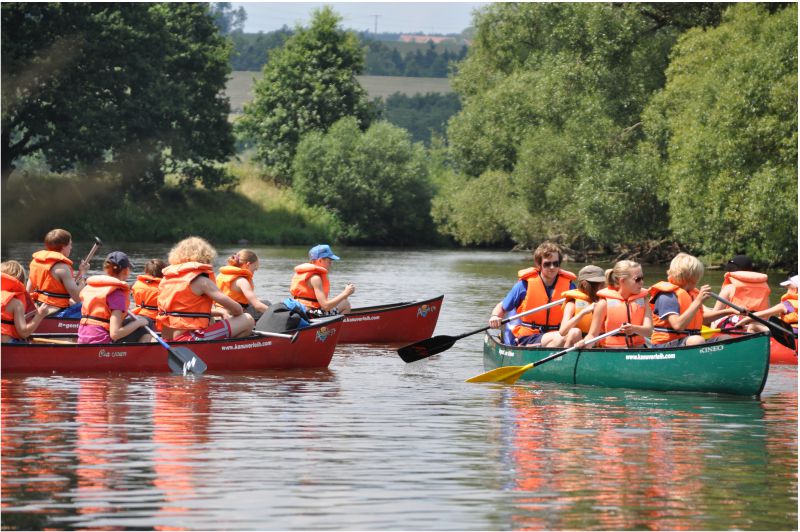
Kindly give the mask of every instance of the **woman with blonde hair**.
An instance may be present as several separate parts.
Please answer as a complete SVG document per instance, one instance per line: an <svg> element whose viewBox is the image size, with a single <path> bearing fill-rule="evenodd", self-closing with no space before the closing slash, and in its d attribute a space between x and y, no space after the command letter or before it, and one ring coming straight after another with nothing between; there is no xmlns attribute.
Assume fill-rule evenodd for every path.
<svg viewBox="0 0 800 532"><path fill-rule="evenodd" d="M216 284L212 264L217 255L216 250L204 239L197 237L188 237L174 246L168 256L169 266L163 269L163 278L159 286L158 305L158 319L162 326L164 339L178 341L193 341L242 337L251 335L255 322L253 317L243 312L241 305L221 292ZM212 307L215 302L224 308L232 317L216 321L212 313Z"/></svg>
<svg viewBox="0 0 800 532"><path fill-rule="evenodd" d="M44 318L49 314L50 309L45 305L38 307L35 315L31 321L27 322L25 313L28 300L28 296L25 285L25 272L23 266L17 261L11 260L0 263L0 269L2 280L2 286L0 291L2 299L2 325L1 330L2 342L24 342L36 329Z"/></svg>
<svg viewBox="0 0 800 532"><path fill-rule="evenodd" d="M269 303L260 301L254 291L253 277L260 265L258 256L252 250L243 249L228 258L226 266L221 267L216 278L216 284L224 294L238 302L246 313L251 315L257 321L263 313L267 311Z"/></svg>
<svg viewBox="0 0 800 532"><path fill-rule="evenodd" d="M607 332L620 328L620 332L603 340L602 345L606 347L622 348L629 347L640 347L645 345L645 337L649 337L653 329L652 315L648 299L649 292L642 287L644 278L641 265L635 261L623 260L616 263L613 268L606 270L605 275L607 287L598 291L599 300L595 306L592 323L586 341Z"/></svg>
<svg viewBox="0 0 800 532"><path fill-rule="evenodd" d="M700 334L702 326L720 317L736 313L733 309L713 310L703 305L703 301L707 298L710 291L710 285L697 286L704 273L704 266L697 258L686 253L680 253L673 258L667 271L668 280L659 282L650 288L650 300L653 306L655 329L650 340L654 347L670 347L698 345L707 342ZM729 338L726 335L715 339Z"/></svg>

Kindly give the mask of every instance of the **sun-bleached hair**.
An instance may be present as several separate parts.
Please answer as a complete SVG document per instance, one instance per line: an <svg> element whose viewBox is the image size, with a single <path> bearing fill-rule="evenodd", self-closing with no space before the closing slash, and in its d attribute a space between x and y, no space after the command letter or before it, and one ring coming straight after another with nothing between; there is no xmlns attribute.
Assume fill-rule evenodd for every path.
<svg viewBox="0 0 800 532"><path fill-rule="evenodd" d="M168 261L170 265L180 264L188 262L197 262L212 265L217 256L217 252L213 246L207 241L201 237L191 236L177 243L170 251L168 257Z"/></svg>
<svg viewBox="0 0 800 532"><path fill-rule="evenodd" d="M681 252L673 258L667 271L668 279L674 284L682 286L691 282L698 282L704 274L704 266L700 260L693 256L686 253Z"/></svg>
<svg viewBox="0 0 800 532"><path fill-rule="evenodd" d="M640 264L634 261L628 260L620 260L613 267L605 271L606 284L610 287L618 287L622 279L627 278L631 276L631 271L637 268L641 268Z"/></svg>
<svg viewBox="0 0 800 532"><path fill-rule="evenodd" d="M247 249L242 249L235 254L230 256L227 260L227 264L231 266L240 267L244 266L247 264L251 264L259 261L259 259L255 252L251 250Z"/></svg>
<svg viewBox="0 0 800 532"><path fill-rule="evenodd" d="M0 272L11 276L23 283L27 282L26 281L26 274L23 266L17 261L14 260L5 261L0 264Z"/></svg>

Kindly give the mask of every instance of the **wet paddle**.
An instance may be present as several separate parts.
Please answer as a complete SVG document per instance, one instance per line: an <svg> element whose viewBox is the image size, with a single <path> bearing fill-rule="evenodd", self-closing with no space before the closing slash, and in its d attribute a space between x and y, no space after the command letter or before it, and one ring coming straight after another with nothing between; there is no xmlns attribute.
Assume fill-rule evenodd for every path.
<svg viewBox="0 0 800 532"><path fill-rule="evenodd" d="M775 340L790 349L795 349L795 344L793 332L774 322L766 320L758 316L754 313L733 303L713 292L709 292L710 296L728 306L736 310L740 313L744 313L753 320L765 326L769 329L772 336Z"/></svg>
<svg viewBox="0 0 800 532"><path fill-rule="evenodd" d="M607 337L617 334L622 329L618 328L586 341L582 347L574 346L555 353L535 362L522 366L503 366L473 377L466 380L466 382L502 382L508 384L513 384L528 370L560 357L570 352L595 343Z"/></svg>
<svg viewBox="0 0 800 532"><path fill-rule="evenodd" d="M186 375L190 372L198 375L204 373L207 369L206 363L201 359L190 349L182 346L172 347L163 340L160 335L145 325L144 328L159 344L167 350L168 354L167 362L169 367L174 374L179 375ZM129 316L136 318L138 317L129 310L127 312Z"/></svg>
<svg viewBox="0 0 800 532"><path fill-rule="evenodd" d="M441 335L426 339L403 347L398 350L398 354L404 362L408 363L421 360L444 351L452 347L457 340L491 329L490 325L482 328L455 336ZM565 303L563 298L545 305L505 318L500 323L504 324L517 318L553 307Z"/></svg>

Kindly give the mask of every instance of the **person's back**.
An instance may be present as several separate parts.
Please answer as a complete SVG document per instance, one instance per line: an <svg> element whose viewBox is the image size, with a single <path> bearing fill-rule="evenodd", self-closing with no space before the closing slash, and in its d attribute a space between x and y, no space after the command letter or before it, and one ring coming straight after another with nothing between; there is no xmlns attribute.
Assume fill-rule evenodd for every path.
<svg viewBox="0 0 800 532"><path fill-rule="evenodd" d="M145 273L138 276L131 289L134 304L134 308L130 311L136 314L146 317L152 320L159 331L160 329L160 324L157 320L158 310L157 302L159 291L159 286L163 275L162 271L166 264L161 259L151 259L145 265Z"/></svg>
<svg viewBox="0 0 800 532"><path fill-rule="evenodd" d="M84 283L83 276L88 268L88 264L81 264L79 271L80 279L76 284L72 268L73 262L68 258L72 249L72 236L68 231L61 229L55 229L47 233L44 239L45 249L33 253L30 265L30 274L28 282L28 289L33 300L40 305L47 305L51 313L66 316L72 304L76 313L79 313L79 293Z"/></svg>
<svg viewBox="0 0 800 532"><path fill-rule="evenodd" d="M769 297L771 290L768 285L768 278L766 274L754 271L754 266L750 258L745 255L735 255L724 266L725 274L719 296L737 305L753 312L762 311L769 307ZM744 316L732 314L721 318L711 323L713 328L736 328ZM714 310L718 311L728 308L721 301L717 301L714 306Z"/></svg>

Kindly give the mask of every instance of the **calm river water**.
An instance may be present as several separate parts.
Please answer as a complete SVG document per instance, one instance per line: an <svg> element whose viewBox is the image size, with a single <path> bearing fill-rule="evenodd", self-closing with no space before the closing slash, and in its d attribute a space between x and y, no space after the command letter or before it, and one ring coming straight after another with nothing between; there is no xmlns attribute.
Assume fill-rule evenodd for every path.
<svg viewBox="0 0 800 532"><path fill-rule="evenodd" d="M406 366L389 346L339 346L328 370L204 375L198 378L155 375L2 376L2 529L233 529L465 530L576 529L710 529L797 530L798 521L797 367L773 366L763 395L757 399L522 383L514 386L464 383L464 379L482 372L482 335L467 337L440 355ZM333 291L355 282L354 306L403 301L446 294L436 333L456 335L485 325L491 309L515 280L515 271L528 265L526 254L474 251L410 251L333 248L342 257L331 273ZM293 266L304 259L305 248L255 248L263 264L255 278L258 294L275 301L285 297ZM157 245L125 245L139 274L145 259L165 256L167 248ZM5 248L2 259L15 258L27 263L35 245L15 245ZM659 280L665 267L645 267L646 284ZM706 279L718 290L721 276L710 273ZM84 256L89 246L78 243L73 254ZM237 250L223 247L221 258ZM565 265L576 273L582 264Z"/></svg>

